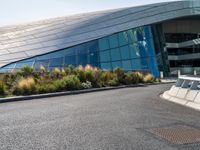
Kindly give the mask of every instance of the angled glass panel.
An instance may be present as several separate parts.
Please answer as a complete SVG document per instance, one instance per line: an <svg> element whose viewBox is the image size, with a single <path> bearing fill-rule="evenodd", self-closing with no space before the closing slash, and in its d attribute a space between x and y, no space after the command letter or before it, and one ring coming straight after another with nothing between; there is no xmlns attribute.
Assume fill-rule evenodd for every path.
<svg viewBox="0 0 200 150"><path fill-rule="evenodd" d="M75 55L71 56L66 56L65 59L65 66L71 65L76 66L77 64L77 56Z"/></svg>
<svg viewBox="0 0 200 150"><path fill-rule="evenodd" d="M95 52L99 50L98 41L96 40L94 41L88 42L87 44L87 48L91 54L92 51L93 52Z"/></svg>
<svg viewBox="0 0 200 150"><path fill-rule="evenodd" d="M50 59L51 54L44 54L46 55L37 56L36 59L37 60L46 60Z"/></svg>
<svg viewBox="0 0 200 150"><path fill-rule="evenodd" d="M78 54L83 54L88 53L88 50L86 44L83 44L73 47L77 49L75 50L77 50Z"/></svg>
<svg viewBox="0 0 200 150"><path fill-rule="evenodd" d="M143 29L144 27L144 31L146 39L152 38L151 26L144 26Z"/></svg>
<svg viewBox="0 0 200 150"><path fill-rule="evenodd" d="M121 61L114 61L116 62L112 62L112 68L114 69L118 68L122 68L122 64Z"/></svg>
<svg viewBox="0 0 200 150"><path fill-rule="evenodd" d="M109 36L109 40L110 48L115 48L119 46L118 39L118 35L116 34Z"/></svg>
<svg viewBox="0 0 200 150"><path fill-rule="evenodd" d="M99 44L99 49L101 50L105 50L109 49L109 42L107 37L103 37L105 38L102 38L98 40Z"/></svg>
<svg viewBox="0 0 200 150"><path fill-rule="evenodd" d="M140 48L139 50L138 44L134 43L129 45L130 53L131 58L139 58L140 56Z"/></svg>
<svg viewBox="0 0 200 150"><path fill-rule="evenodd" d="M122 59L130 59L130 55L129 46L122 46L124 47L120 47L120 50Z"/></svg>
<svg viewBox="0 0 200 150"><path fill-rule="evenodd" d="M130 43L138 42L137 41L137 32L134 30L132 29L127 31L129 42Z"/></svg>
<svg viewBox="0 0 200 150"><path fill-rule="evenodd" d="M99 52L91 52L93 53L89 53L89 59L90 63L97 62L99 62Z"/></svg>
<svg viewBox="0 0 200 150"><path fill-rule="evenodd" d="M50 58L59 58L65 56L65 50L60 50L62 51L58 51L50 53Z"/></svg>
<svg viewBox="0 0 200 150"><path fill-rule="evenodd" d="M139 41L143 41L145 38L144 30L143 27L140 27L133 30L136 30L137 34L137 40Z"/></svg>
<svg viewBox="0 0 200 150"><path fill-rule="evenodd" d="M47 69L48 71L49 60L38 60L40 61L36 61L34 65L35 70L38 71L39 71L41 67L43 67Z"/></svg>
<svg viewBox="0 0 200 150"><path fill-rule="evenodd" d="M148 57L149 56L148 52L147 45L146 41L141 41L138 43L140 55L142 57Z"/></svg>
<svg viewBox="0 0 200 150"><path fill-rule="evenodd" d="M111 70L112 69L111 64L112 63L101 63L101 69L106 70Z"/></svg>
<svg viewBox="0 0 200 150"><path fill-rule="evenodd" d="M155 51L153 41L153 39L148 39L146 40L147 44L148 45L146 45L148 50L149 56L155 56Z"/></svg>
<svg viewBox="0 0 200 150"><path fill-rule="evenodd" d="M32 67L33 65L33 61L25 61L21 62L17 62L15 68L17 68L18 69L23 67L26 66Z"/></svg>
<svg viewBox="0 0 200 150"><path fill-rule="evenodd" d="M104 51L100 52L100 61L102 62L106 62L111 60L110 57L110 51Z"/></svg>
<svg viewBox="0 0 200 150"><path fill-rule="evenodd" d="M2 68L9 69L13 69L15 67L16 63L11 63L13 64L10 64Z"/></svg>
<svg viewBox="0 0 200 150"><path fill-rule="evenodd" d="M120 52L119 48L117 48L109 50L111 51L111 60L114 61L121 60Z"/></svg>
<svg viewBox="0 0 200 150"><path fill-rule="evenodd" d="M59 57L61 58L56 58L50 59L49 66L50 67L63 67L63 59L64 61L63 57Z"/></svg>
<svg viewBox="0 0 200 150"><path fill-rule="evenodd" d="M120 46L127 45L129 41L128 40L128 36L126 31L118 33L119 39L119 44Z"/></svg>
<svg viewBox="0 0 200 150"><path fill-rule="evenodd" d="M132 70L142 70L141 60L139 59L133 59L132 61L131 59L132 66Z"/></svg>
<svg viewBox="0 0 200 150"><path fill-rule="evenodd" d="M125 60L127 61L122 61L122 65L124 70L129 71L127 70L132 70L132 68L131 61L129 60Z"/></svg>
<svg viewBox="0 0 200 150"><path fill-rule="evenodd" d="M72 56L77 54L77 48L76 47L73 47L65 49L65 55L68 56Z"/></svg>
<svg viewBox="0 0 200 150"><path fill-rule="evenodd" d="M88 55L86 54L79 54L78 57L78 65L83 65L84 66L88 64L89 64L88 59Z"/></svg>

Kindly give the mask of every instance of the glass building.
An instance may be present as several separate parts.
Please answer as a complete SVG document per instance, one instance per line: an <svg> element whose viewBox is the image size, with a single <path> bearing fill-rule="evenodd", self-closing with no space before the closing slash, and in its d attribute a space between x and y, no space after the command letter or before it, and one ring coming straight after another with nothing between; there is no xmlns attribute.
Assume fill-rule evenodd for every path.
<svg viewBox="0 0 200 150"><path fill-rule="evenodd" d="M119 67L127 71L136 71L149 72L158 77L162 70L165 76L175 75L179 69L184 73L191 73L195 70L200 71L200 56L199 43L200 28L197 27L200 25L199 17L200 19L200 2L194 1L171 2L128 8L118 10L100 12L77 15L73 16L53 19L22 25L0 28L0 72L9 72L20 68L26 65L32 67L37 71L43 66L48 70L55 68L61 68L70 65L76 66L80 65L84 66L88 64L106 70L112 70Z"/></svg>

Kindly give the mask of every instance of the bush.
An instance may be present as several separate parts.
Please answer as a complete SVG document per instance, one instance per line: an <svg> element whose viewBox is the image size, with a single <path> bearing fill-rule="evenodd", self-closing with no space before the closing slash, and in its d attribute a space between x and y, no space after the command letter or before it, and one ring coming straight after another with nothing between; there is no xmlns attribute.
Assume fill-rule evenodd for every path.
<svg viewBox="0 0 200 150"><path fill-rule="evenodd" d="M118 79L116 78L109 80L108 83L109 86L119 86L120 85Z"/></svg>
<svg viewBox="0 0 200 150"><path fill-rule="evenodd" d="M114 71L114 72L117 76L118 80L120 84L124 84L125 82L125 74L124 70L120 68L116 68Z"/></svg>
<svg viewBox="0 0 200 150"><path fill-rule="evenodd" d="M64 76L63 81L64 85L66 89L71 90L76 90L81 88L81 83L77 76L73 75L70 75L65 77Z"/></svg>
<svg viewBox="0 0 200 150"><path fill-rule="evenodd" d="M61 91L65 89L65 83L63 79L59 80L52 81L54 82L52 83L55 88L55 91Z"/></svg>
<svg viewBox="0 0 200 150"><path fill-rule="evenodd" d="M28 66L25 66L21 68L18 73L22 76L24 77L33 76L34 72L34 69L33 68Z"/></svg>
<svg viewBox="0 0 200 150"><path fill-rule="evenodd" d="M61 70L58 68L54 68L51 72L51 76L54 78L60 78L62 73L61 74Z"/></svg>
<svg viewBox="0 0 200 150"><path fill-rule="evenodd" d="M5 84L1 81L0 82L0 96L6 95L5 94L6 88Z"/></svg>
<svg viewBox="0 0 200 150"><path fill-rule="evenodd" d="M91 82L87 81L83 83L82 82L81 87L84 89L88 89L92 88L92 86Z"/></svg>
<svg viewBox="0 0 200 150"><path fill-rule="evenodd" d="M37 85L36 88L37 93L42 94L43 93L47 93L56 92L57 91L56 87L52 84L45 84L43 85Z"/></svg>
<svg viewBox="0 0 200 150"><path fill-rule="evenodd" d="M144 75L142 73L138 72L134 72L133 75L134 73L134 79L133 83L137 83L135 84L139 83L143 83L144 81Z"/></svg>
<svg viewBox="0 0 200 150"><path fill-rule="evenodd" d="M153 75L149 74L148 74L144 76L144 82L147 83L153 83L155 79L154 79Z"/></svg>
<svg viewBox="0 0 200 150"><path fill-rule="evenodd" d="M133 74L129 72L125 74L125 78L124 81L126 85L134 84L134 74Z"/></svg>
<svg viewBox="0 0 200 150"><path fill-rule="evenodd" d="M29 77L27 78L23 78L17 81L17 82L13 89L13 93L16 95L25 95L34 94L36 92L36 88L34 79L33 77Z"/></svg>

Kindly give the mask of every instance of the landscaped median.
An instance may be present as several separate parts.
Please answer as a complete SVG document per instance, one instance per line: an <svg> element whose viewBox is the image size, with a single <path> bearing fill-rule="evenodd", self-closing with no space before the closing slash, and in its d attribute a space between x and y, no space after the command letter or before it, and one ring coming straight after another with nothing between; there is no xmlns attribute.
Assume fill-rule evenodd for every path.
<svg viewBox="0 0 200 150"><path fill-rule="evenodd" d="M141 83L150 83L159 82L159 79L154 78L151 74L147 73L137 72L126 72L122 69L118 68L113 71L104 71L87 65L86 67L79 66L75 68L76 67L69 66L61 69L57 68L47 72L43 66L39 71L36 71L32 68L26 66L19 70L9 73L1 74L0 79L0 94L2 98L6 98L7 100L12 99L16 96L16 98L20 98L22 95L24 99L30 95L34 95L35 98L39 97L43 97L61 95L80 93L92 91L116 88L126 86L132 86L137 85Z"/></svg>

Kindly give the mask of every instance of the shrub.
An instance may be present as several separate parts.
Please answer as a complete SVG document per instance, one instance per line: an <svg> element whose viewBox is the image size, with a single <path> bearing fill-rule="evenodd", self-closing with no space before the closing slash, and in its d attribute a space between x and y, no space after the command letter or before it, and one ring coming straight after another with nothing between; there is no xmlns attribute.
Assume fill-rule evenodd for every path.
<svg viewBox="0 0 200 150"><path fill-rule="evenodd" d="M25 95L34 94L36 90L35 82L33 77L29 77L27 78L23 78L17 81L16 85L14 86L13 93L17 95Z"/></svg>
<svg viewBox="0 0 200 150"><path fill-rule="evenodd" d="M28 66L25 66L21 68L18 73L22 76L25 77L32 76L34 73L34 69L33 68Z"/></svg>
<svg viewBox="0 0 200 150"><path fill-rule="evenodd" d="M120 68L116 68L114 71L114 72L117 76L118 80L120 84L124 84L125 80L124 77L125 79L125 74L124 70Z"/></svg>
<svg viewBox="0 0 200 150"><path fill-rule="evenodd" d="M153 75L149 74L148 74L144 76L144 82L149 83L153 83L154 82L154 78Z"/></svg>
<svg viewBox="0 0 200 150"><path fill-rule="evenodd" d="M63 79L59 80L52 81L54 82L52 83L55 88L55 91L61 91L65 89L65 84L63 80Z"/></svg>
<svg viewBox="0 0 200 150"><path fill-rule="evenodd" d="M84 89L88 89L92 88L92 86L91 82L87 81L83 83L82 82L81 87Z"/></svg>
<svg viewBox="0 0 200 150"><path fill-rule="evenodd" d="M129 85L134 83L134 74L133 74L130 72L129 72L125 74L125 78L124 81L126 85Z"/></svg>
<svg viewBox="0 0 200 150"><path fill-rule="evenodd" d="M0 93L1 97L3 95L5 95L6 88L5 84L1 81L0 82Z"/></svg>
<svg viewBox="0 0 200 150"><path fill-rule="evenodd" d="M118 79L116 78L109 80L108 83L109 86L116 86L120 85Z"/></svg>
<svg viewBox="0 0 200 150"><path fill-rule="evenodd" d="M51 72L52 77L55 78L59 78L61 75L61 70L58 68L54 68Z"/></svg>
<svg viewBox="0 0 200 150"><path fill-rule="evenodd" d="M74 90L82 88L81 87L81 83L78 77L74 75L70 75L68 76L67 76L63 78L63 82L65 86L65 88L69 90Z"/></svg>
<svg viewBox="0 0 200 150"><path fill-rule="evenodd" d="M143 83L144 81L144 75L143 74L139 72L135 72L134 75L134 83Z"/></svg>
<svg viewBox="0 0 200 150"><path fill-rule="evenodd" d="M42 94L43 93L47 93L56 92L56 87L52 84L46 84L42 85L37 85L36 88L37 93Z"/></svg>

